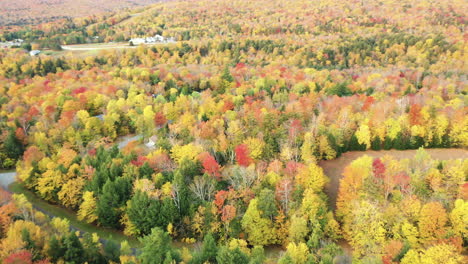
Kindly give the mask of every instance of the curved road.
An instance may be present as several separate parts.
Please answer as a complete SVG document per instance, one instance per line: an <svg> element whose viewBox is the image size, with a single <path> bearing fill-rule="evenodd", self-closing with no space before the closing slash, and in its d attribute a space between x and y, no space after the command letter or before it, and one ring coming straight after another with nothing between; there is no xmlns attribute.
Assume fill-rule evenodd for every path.
<svg viewBox="0 0 468 264"><path fill-rule="evenodd" d="M10 190L10 185L16 181L16 171L8 171L4 172L0 172L0 187L11 193L13 193L11 189ZM117 142L119 150L125 147L131 142L138 140L143 136L140 135L133 136L125 136L120 138ZM30 201L32 205L35 210L41 212L51 218L58 217L52 213L48 211L43 209ZM70 231L78 231L82 235L86 232L74 226L70 222ZM100 238L99 240L101 244L106 245L109 239ZM133 255L136 255L137 250L136 248L132 248ZM119 246L121 245L117 243Z"/></svg>
<svg viewBox="0 0 468 264"><path fill-rule="evenodd" d="M1 172L0 175L0 187L1 187L7 190L9 185L13 183L15 180L16 173L15 171L11 171L9 172Z"/></svg>
<svg viewBox="0 0 468 264"><path fill-rule="evenodd" d="M11 189L9 187L11 184L15 182L16 174L16 172L2 172L4 173L0 173L0 186L8 192L13 193ZM59 217L48 211L43 209L30 201L34 209L35 210L40 212L47 216L51 219L57 217ZM80 234L80 236L84 235L86 232L75 226L71 223L69 225L70 231L78 231ZM100 237L99 242L103 245L107 244L109 240L104 238ZM137 248L131 248L133 256L134 254L135 256L137 252ZM116 242L119 247L120 247L120 243Z"/></svg>
<svg viewBox="0 0 468 264"><path fill-rule="evenodd" d="M361 156L366 154L374 158L384 156L385 154L394 156L398 159L405 158L409 158L413 157L417 150L411 150L401 151L391 150L389 151L363 151L365 152L356 151L344 153L341 157L333 160L319 162L319 165L323 168L325 173L330 179L330 184L326 186L325 191L329 196L331 198L330 205L333 209L335 206L336 198L339 186L339 181L342 177L342 172L345 166L349 164L353 160ZM461 149L425 149L434 159L446 160L449 159L457 159L459 158L464 159L468 158L468 151ZM4 172L0 173L0 186L9 191L9 185L15 181L16 172L9 171L11 172ZM133 141L141 139L141 135L136 135L134 136L127 136L120 138L117 143L120 150ZM34 209L39 211L51 217L57 217L49 212L42 209L36 205L33 204ZM85 232L74 226L70 225L71 230L78 231L82 234ZM101 238L100 241L103 244L107 244L108 240ZM132 248L133 254L136 254L136 248Z"/></svg>

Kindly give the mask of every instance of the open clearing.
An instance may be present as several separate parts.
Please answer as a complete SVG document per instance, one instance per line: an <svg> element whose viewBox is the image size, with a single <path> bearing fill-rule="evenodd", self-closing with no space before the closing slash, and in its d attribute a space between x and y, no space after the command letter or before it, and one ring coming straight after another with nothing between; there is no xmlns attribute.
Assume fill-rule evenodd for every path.
<svg viewBox="0 0 468 264"><path fill-rule="evenodd" d="M99 50L119 49L132 48L136 48L140 46L138 45L131 46L128 42L116 42L114 43L101 43L87 44L67 45L63 45L61 46L62 50L67 51L80 51ZM175 44L173 43L148 43L144 44L140 44L146 46L162 45Z"/></svg>
<svg viewBox="0 0 468 264"><path fill-rule="evenodd" d="M61 57L71 55L78 57L83 58L90 56L96 56L103 52L114 50L136 49L139 45L131 46L126 42L116 42L114 43L99 43L87 44L65 45L61 46L62 50L58 51L48 50L44 50L42 54L48 56L57 57ZM145 46L164 45L169 45L175 43L149 43L145 44L140 44Z"/></svg>
<svg viewBox="0 0 468 264"><path fill-rule="evenodd" d="M109 49L130 48L135 48L138 46L131 46L126 42L119 42L117 43L103 43L87 44L67 45L63 45L61 46L62 50L69 51L75 51L94 50L105 50Z"/></svg>
<svg viewBox="0 0 468 264"><path fill-rule="evenodd" d="M362 156L367 155L376 158L382 157L386 155L392 156L398 159L412 158L416 154L416 150L405 150L401 151L395 150L388 150L374 151L371 150L367 151L355 151L347 152L337 159L325 161L320 161L319 164L323 169L325 174L331 179L325 190L330 199L329 203L331 208L336 209L336 203L337 195L339 188L339 184L344 168L354 160ZM425 149L425 151L429 153L433 159L445 160L454 159L468 159L468 150L462 149Z"/></svg>

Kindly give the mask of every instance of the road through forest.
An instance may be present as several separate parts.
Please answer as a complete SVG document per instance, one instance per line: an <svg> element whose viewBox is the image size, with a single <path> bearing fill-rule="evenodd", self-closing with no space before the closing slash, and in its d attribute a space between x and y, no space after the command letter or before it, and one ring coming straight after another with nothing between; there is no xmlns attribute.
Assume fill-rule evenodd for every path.
<svg viewBox="0 0 468 264"><path fill-rule="evenodd" d="M324 169L324 173L330 178L330 183L326 186L325 191L330 198L329 204L331 208L336 209L336 200L339 188L339 184L344 168L354 160L364 155L368 155L374 158L381 157L388 155L393 156L398 159L411 158L416 154L416 150L406 150L402 151L392 150L386 151L354 151L345 153L340 157L336 159L327 161L320 161L319 165ZM426 149L432 158L441 160L456 159L468 159L468 151L463 149ZM15 182L15 178L16 172L12 171L5 172L0 172L0 186L11 192L15 192L10 188ZM33 199L29 199L35 209L51 217L61 217L50 211ZM121 149L128 145L130 142L139 140L142 137L137 135L122 137L118 142L118 147ZM85 232L80 228L71 224L70 225L71 229L76 231ZM101 242L104 244L108 242L106 238L101 238ZM133 250L135 254L136 249Z"/></svg>

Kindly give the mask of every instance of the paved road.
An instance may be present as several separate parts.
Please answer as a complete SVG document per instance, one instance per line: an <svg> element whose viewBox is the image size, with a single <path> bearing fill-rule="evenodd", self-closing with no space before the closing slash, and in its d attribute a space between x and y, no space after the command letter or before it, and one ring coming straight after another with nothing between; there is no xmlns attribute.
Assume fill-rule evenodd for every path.
<svg viewBox="0 0 468 264"><path fill-rule="evenodd" d="M12 193L12 192L9 188L9 187L16 179L15 180L16 172L12 171L14 172L4 172L0 173L0 186L9 192ZM46 215L51 219L57 216L48 211L45 210L38 206L34 204L32 204L34 210L41 212ZM84 231L70 224L70 230L73 231L77 231L79 232L81 236L85 233ZM107 239L100 238L99 240L102 245L104 245L108 243ZM137 252L137 248L131 248L133 256L134 254L135 256ZM123 147L130 142L132 138L129 138L125 145L123 145ZM119 246L121 245L117 243Z"/></svg>
<svg viewBox="0 0 468 264"><path fill-rule="evenodd" d="M12 171L10 172L6 172L0 173L0 186L4 188L4 189L8 189L8 186L14 182L15 180L16 172Z"/></svg>
<svg viewBox="0 0 468 264"><path fill-rule="evenodd" d="M126 147L130 142L135 141L136 141L142 138L142 135L136 135L132 136L125 136L121 137L118 141L118 148L121 149Z"/></svg>

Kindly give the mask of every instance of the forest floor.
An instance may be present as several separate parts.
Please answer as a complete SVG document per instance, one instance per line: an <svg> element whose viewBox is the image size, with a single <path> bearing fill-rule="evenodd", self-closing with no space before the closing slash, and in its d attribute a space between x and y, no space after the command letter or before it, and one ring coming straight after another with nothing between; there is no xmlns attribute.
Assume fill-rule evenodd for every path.
<svg viewBox="0 0 468 264"><path fill-rule="evenodd" d="M344 153L340 157L333 160L321 161L318 163L323 169L325 174L329 177L330 181L328 185L325 188L325 193L330 197L329 204L331 208L336 209L336 203L339 187L340 180L345 167L349 165L354 160L362 156L367 155L373 158L379 158L387 155L392 156L398 159L405 159L414 157L417 150L387 150L375 151L370 150L366 151L353 151ZM468 150L451 148L449 149L425 149L433 159L443 160L456 159L468 159Z"/></svg>

